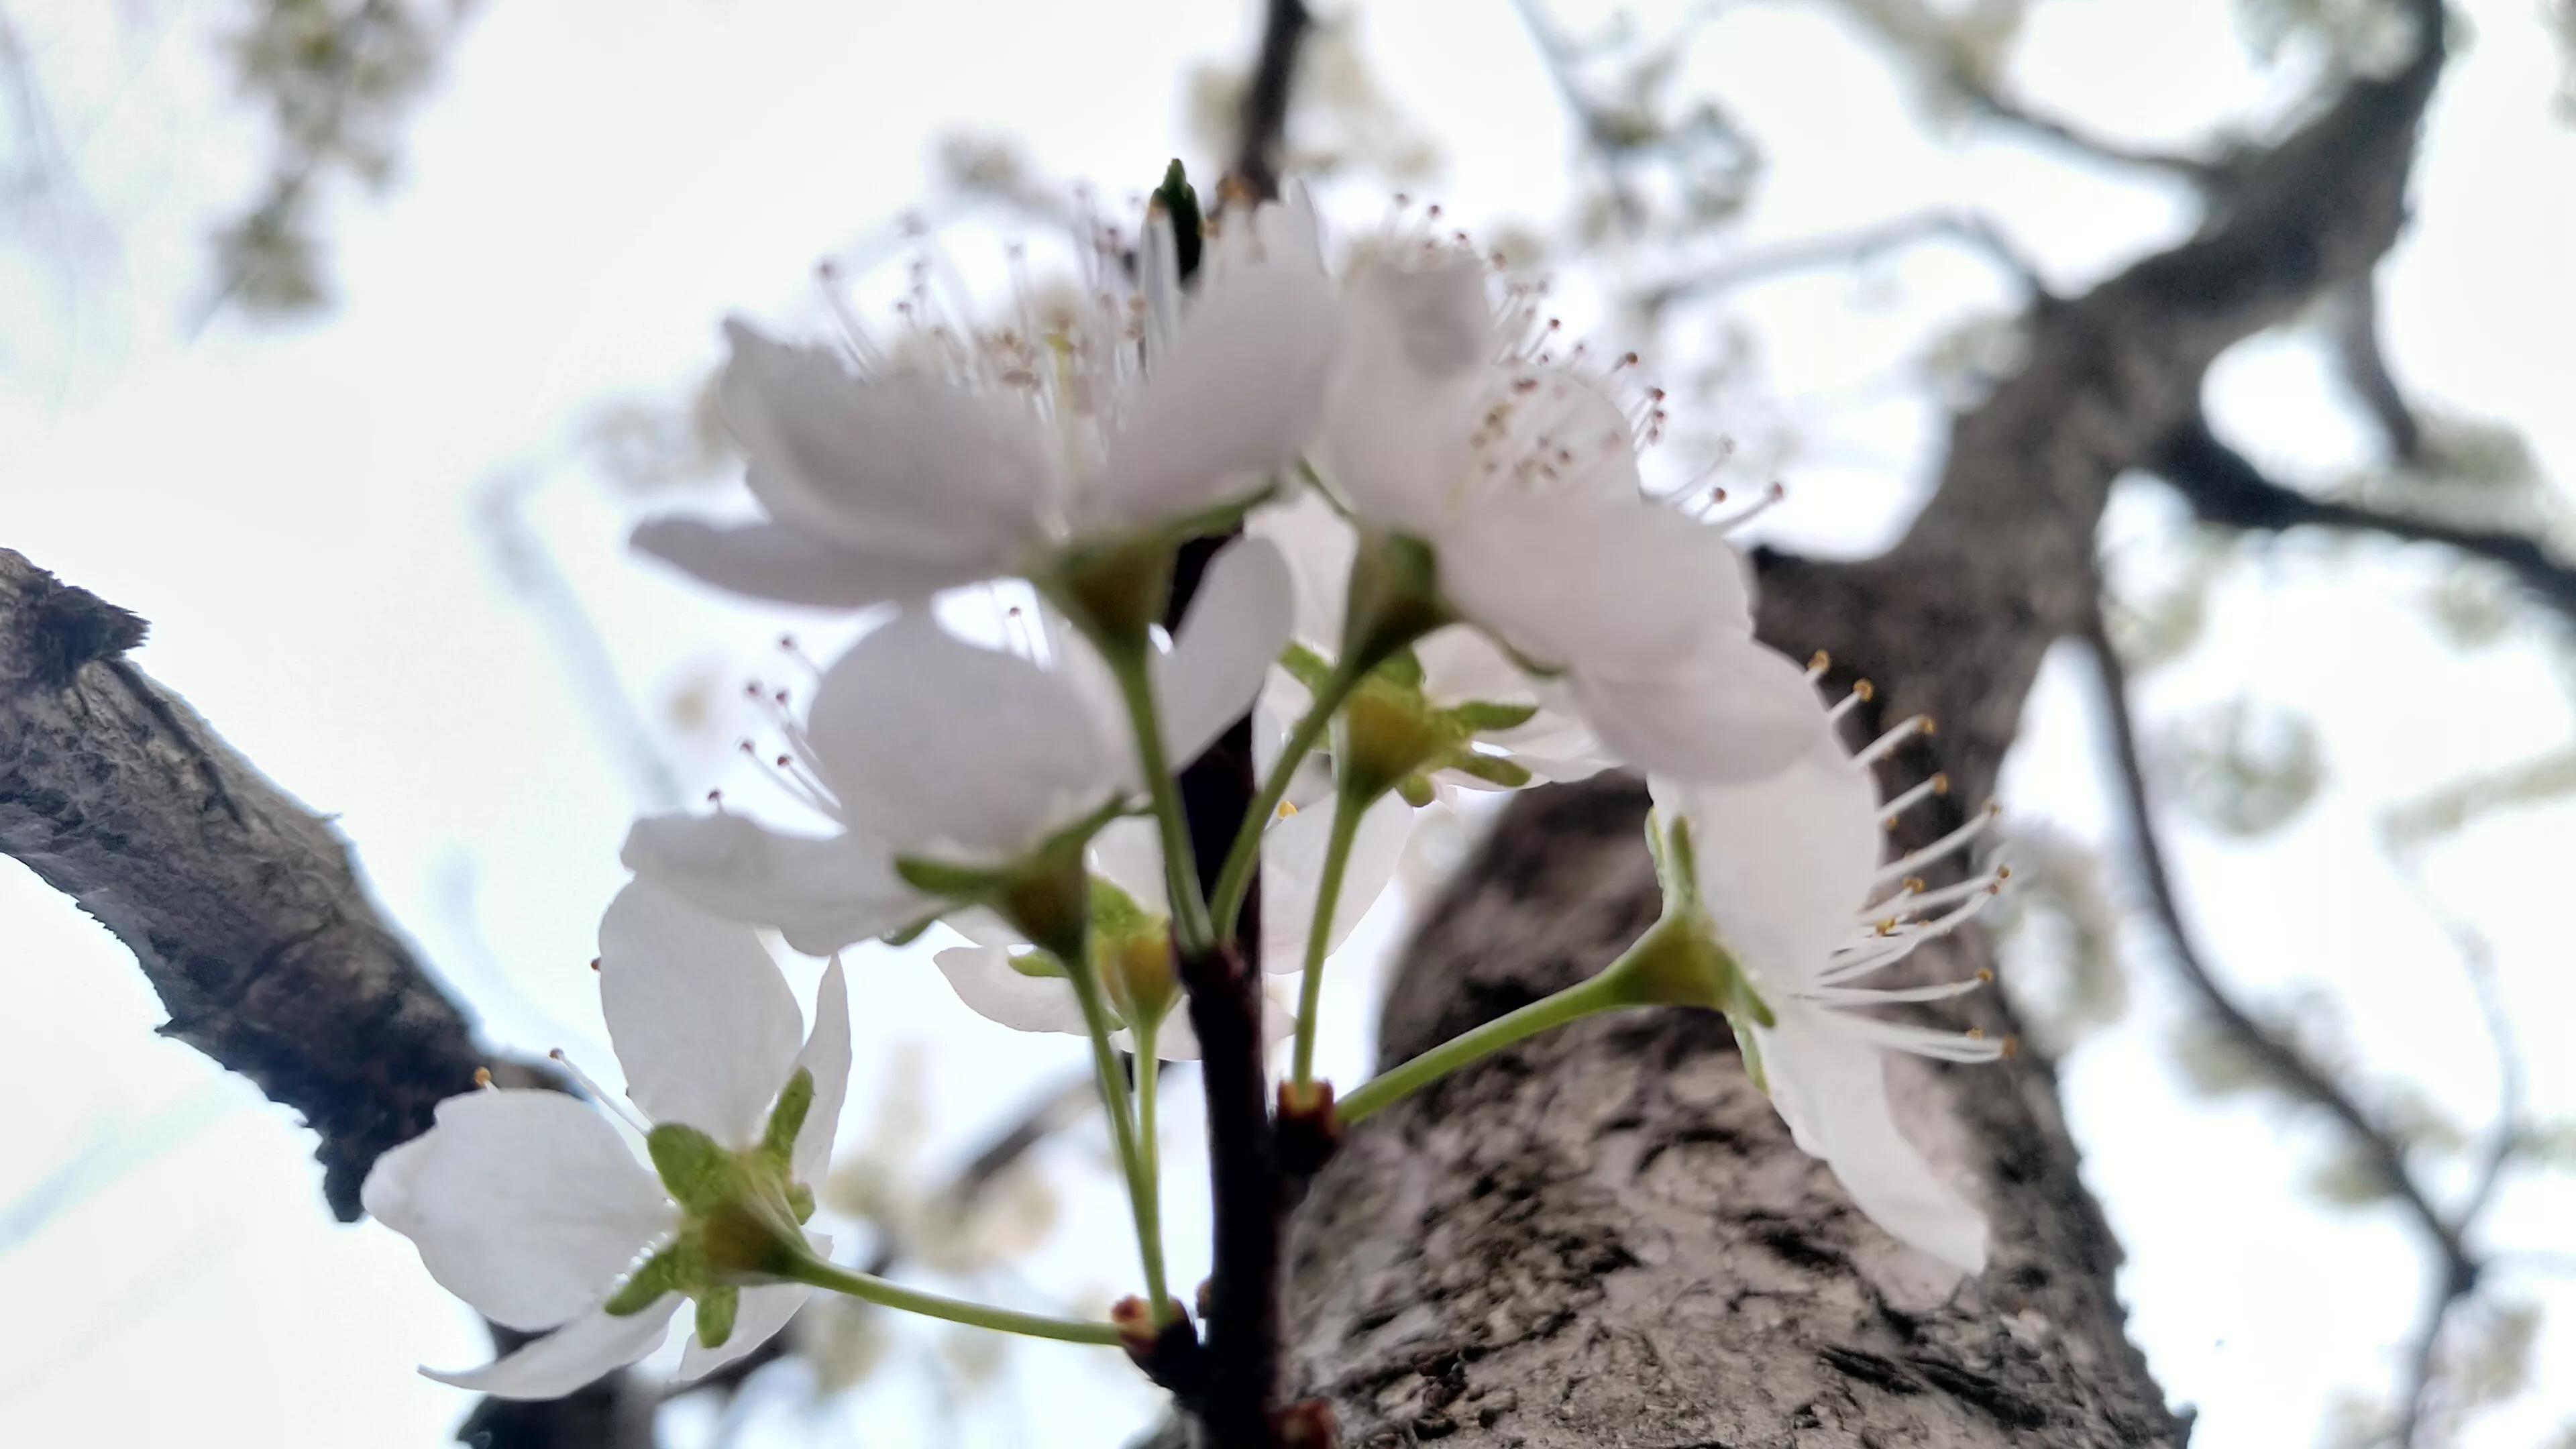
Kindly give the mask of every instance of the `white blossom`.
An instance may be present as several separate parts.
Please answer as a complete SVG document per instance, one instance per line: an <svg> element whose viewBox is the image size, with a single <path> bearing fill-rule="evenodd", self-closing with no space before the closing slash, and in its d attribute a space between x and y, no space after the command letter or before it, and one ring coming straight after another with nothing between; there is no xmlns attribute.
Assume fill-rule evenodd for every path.
<svg viewBox="0 0 2576 1449"><path fill-rule="evenodd" d="M902 311L905 334L883 346L852 321L841 350L783 344L738 321L726 324L732 351L717 388L724 416L749 455L748 487L766 517L750 524L664 517L638 528L635 546L729 592L798 604L846 608L925 597L940 589L1003 576L1043 577L1069 550L1153 532L1251 497L1310 443L1338 321L1312 247L1312 214L1300 208L1258 219L1240 244L1211 250L1212 263L1185 300L1173 274L1168 220L1149 219L1138 283L1127 280L1123 240L1109 231L1095 237L1080 287L1062 303L1023 293L1002 318L977 323L932 280L948 270L925 265Z"/></svg>
<svg viewBox="0 0 2576 1449"><path fill-rule="evenodd" d="M1922 727L1911 719L1856 755L1844 749L1822 704L1815 703L1813 744L1786 769L1761 780L1718 783L1649 779L1663 828L1685 822L1697 907L1769 1011L1771 1024L1736 1018L1753 1038L1749 1055L1800 1149L1827 1162L1861 1209L1895 1236L1965 1273L1984 1264L1986 1227L1982 1214L1903 1136L1892 1107L1882 1054L1891 1050L1959 1064L1992 1061L2005 1047L1977 1031L1957 1032L1885 1019L1877 1008L1951 998L1976 989L1991 977L1917 987L1869 984L1925 942L1957 930L1981 910L2006 877L2000 868L1945 888L1927 889L1915 872L1964 849L1992 815L1985 811L1925 850L1882 866L1889 825L1905 812L1947 792L1940 775L1882 803L1870 765Z"/></svg>
<svg viewBox="0 0 2576 1449"><path fill-rule="evenodd" d="M1434 630L1411 647L1421 671L1420 706L1443 715L1474 704L1529 711L1526 719L1506 727L1477 729L1471 734L1477 757L1507 761L1535 781L1572 781L1620 763L1597 738L1561 686L1531 677L1480 631L1463 624ZM1258 509L1247 521L1247 532L1277 543L1287 560L1294 591L1296 643L1320 659L1341 647L1348 580L1357 542L1352 526L1315 492L1304 489L1283 503ZM1263 729L1275 737L1311 705L1311 694L1291 671L1274 670L1263 700ZM1430 771L1428 780L1444 799L1457 789L1486 790L1498 787L1493 775L1448 765Z"/></svg>
<svg viewBox="0 0 2576 1449"><path fill-rule="evenodd" d="M414 1242L431 1276L493 1321L521 1331L553 1330L480 1370L424 1373L445 1383L507 1398L554 1398L641 1358L660 1345L683 1301L729 1295L732 1331L712 1346L692 1332L679 1375L692 1380L750 1352L782 1328L811 1290L799 1284L681 1283L624 1313L608 1311L621 1282L688 1230L687 1214L609 1115L568 1095L544 1090L482 1089L440 1102L431 1130L383 1155L361 1189L367 1211ZM787 984L751 930L719 921L656 887L637 882L613 901L600 926L599 981L610 1037L627 1079L626 1095L648 1124L691 1127L731 1154L759 1154L789 1085L802 1072L811 1085L784 1162L760 1159L782 1188L809 1189L824 1177L852 1063L846 984L837 959L824 974L811 1031L800 1039L800 1012ZM828 1251L828 1239L808 1234L813 1252Z"/></svg>
<svg viewBox="0 0 2576 1449"><path fill-rule="evenodd" d="M957 639L925 611L906 612L862 639L825 672L802 722L780 712L780 781L840 832L821 838L784 833L737 814L650 817L637 821L625 844L626 865L728 918L777 928L797 950L818 954L928 920L953 904L904 880L897 861L908 858L964 867L1003 868L1134 796L1142 787L1130 725L1103 667L1085 642L1040 609L1020 638L1025 654L985 648ZM1242 539L1220 551L1171 647L1154 659L1162 732L1175 767L1194 758L1248 708L1289 630L1286 566L1268 542Z"/></svg>
<svg viewBox="0 0 2576 1449"><path fill-rule="evenodd" d="M1531 293L1515 290L1496 306L1485 260L1449 243L1395 241L1376 247L1343 280L1343 332L1316 457L1331 488L1360 526L1429 544L1448 607L1524 661L1556 676L1599 742L1632 765L1691 778L1742 778L1776 768L1798 748L1805 689L1796 668L1753 642L1746 566L1723 530L1641 490L1637 440L1653 423L1650 403L1624 409L1591 377L1553 355Z"/></svg>

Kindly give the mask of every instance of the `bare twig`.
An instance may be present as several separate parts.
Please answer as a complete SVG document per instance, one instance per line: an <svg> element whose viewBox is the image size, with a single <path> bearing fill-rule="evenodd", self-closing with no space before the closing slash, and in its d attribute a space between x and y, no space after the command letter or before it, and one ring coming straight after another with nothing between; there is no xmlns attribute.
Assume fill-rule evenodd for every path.
<svg viewBox="0 0 2576 1449"><path fill-rule="evenodd" d="M2088 640L2099 668L2117 779L2149 901L2180 975L2215 1023L2277 1083L2335 1119L2369 1160L2390 1191L2423 1232L2439 1259L2444 1284L2474 1285L2482 1266L2466 1245L2456 1220L2437 1206L2410 1167L2398 1137L2294 1043L2257 1021L2213 973L2185 921L2156 825L2128 695L2126 669L2097 620Z"/></svg>
<svg viewBox="0 0 2576 1449"><path fill-rule="evenodd" d="M2332 500L2319 499L2272 481L2252 462L2217 438L2204 419L2194 416L2168 438L2150 462L2157 474L2186 498L2202 521L2240 529L2275 532L2306 525L2377 534L2401 541L2436 543L2501 566L2550 609L2576 622L2576 568L2552 557L2537 540L2512 530L2467 528Z"/></svg>
<svg viewBox="0 0 2576 1449"><path fill-rule="evenodd" d="M1277 160L1284 140L1297 61L1303 39L1312 22L1302 0L1267 0L1260 47L1245 95L1233 174L1261 197L1275 196L1278 184Z"/></svg>
<svg viewBox="0 0 2576 1449"><path fill-rule="evenodd" d="M2332 337L2337 361L2348 387L2381 428L2393 458L2402 463L2414 463L2423 455L2422 425L2399 387L2387 363L2380 334L2381 319L2376 281L2366 281L2349 286L2333 299Z"/></svg>
<svg viewBox="0 0 2576 1449"><path fill-rule="evenodd" d="M479 493L474 512L493 560L513 594L537 617L573 677L577 695L623 764L637 798L649 810L668 812L683 808L683 791L647 724L625 692L604 639L583 600L527 516L527 502L544 481L537 473L507 473L490 480Z"/></svg>
<svg viewBox="0 0 2576 1449"><path fill-rule="evenodd" d="M2225 163L2197 156L2112 139L2040 111L1962 75L1951 76L1952 86L1976 113L2079 158L2175 176L2207 190L2223 185L2229 174Z"/></svg>
<svg viewBox="0 0 2576 1449"><path fill-rule="evenodd" d="M2033 300L2050 296L2036 263L2011 240L1992 219L1972 211L1937 209L1894 218L1855 230L1747 249L1640 290L1640 304L1650 310L1788 274L1867 262L1887 252L1932 241L1950 241L1997 265Z"/></svg>

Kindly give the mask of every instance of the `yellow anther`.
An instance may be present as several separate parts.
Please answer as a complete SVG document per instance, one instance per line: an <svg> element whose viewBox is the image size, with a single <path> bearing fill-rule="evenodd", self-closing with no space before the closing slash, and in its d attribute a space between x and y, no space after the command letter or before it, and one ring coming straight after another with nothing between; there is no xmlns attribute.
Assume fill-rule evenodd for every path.
<svg viewBox="0 0 2576 1449"><path fill-rule="evenodd" d="M1927 889L1927 882L1921 876L1906 876L1902 882L1903 892L1908 894L1919 893Z"/></svg>
<svg viewBox="0 0 2576 1449"><path fill-rule="evenodd" d="M1950 782L1945 772L1933 776L1931 781L1932 793L1938 796L1946 796L1950 789Z"/></svg>
<svg viewBox="0 0 2576 1449"><path fill-rule="evenodd" d="M1865 703L1874 699L1875 695L1874 685L1866 678L1855 681L1851 691L1852 695Z"/></svg>
<svg viewBox="0 0 2576 1449"><path fill-rule="evenodd" d="M488 1068L478 1066L473 1073L473 1082L477 1088L489 1089L494 1087L494 1076Z"/></svg>
<svg viewBox="0 0 2576 1449"><path fill-rule="evenodd" d="M2005 1059L2010 1059L2016 1057L2021 1049L2020 1039L2016 1036L2006 1036L2000 1044L1999 1056Z"/></svg>
<svg viewBox="0 0 2576 1449"><path fill-rule="evenodd" d="M1990 968L1980 968L1975 974L1978 981L1982 983L1991 984L1996 980L1996 973Z"/></svg>
<svg viewBox="0 0 2576 1449"><path fill-rule="evenodd" d="M1965 1034L1969 1040L1984 1041L1988 1035L1982 1027L1970 1027Z"/></svg>
<svg viewBox="0 0 2576 1449"><path fill-rule="evenodd" d="M1813 653L1809 662L1809 669L1821 671L1830 668L1831 658L1827 651L1819 649Z"/></svg>
<svg viewBox="0 0 2576 1449"><path fill-rule="evenodd" d="M1997 882L2010 879L2012 874L2011 868L2007 865L2000 865L1995 872Z"/></svg>
<svg viewBox="0 0 2576 1449"><path fill-rule="evenodd" d="M1277 813L1279 818L1284 820L1299 813L1298 808L1293 802L1282 800L1279 805Z"/></svg>

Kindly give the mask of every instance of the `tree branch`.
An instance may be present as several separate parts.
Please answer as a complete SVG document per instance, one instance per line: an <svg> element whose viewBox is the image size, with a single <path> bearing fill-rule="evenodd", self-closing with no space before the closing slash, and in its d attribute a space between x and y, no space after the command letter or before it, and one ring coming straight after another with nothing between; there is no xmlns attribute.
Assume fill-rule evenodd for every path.
<svg viewBox="0 0 2576 1449"><path fill-rule="evenodd" d="M2051 295L2035 263L1991 218L1974 211L1941 208L1903 216L1853 230L1748 249L1640 290L1640 304L1650 310L1771 278L1826 267L1864 263L1890 251L1930 241L1951 241L1994 263L2035 300Z"/></svg>
<svg viewBox="0 0 2576 1449"><path fill-rule="evenodd" d="M1245 95L1233 174L1261 197L1276 196L1278 186L1278 157L1283 144L1300 46L1313 21L1301 0L1267 0L1260 47Z"/></svg>
<svg viewBox="0 0 2576 1449"><path fill-rule="evenodd" d="M255 1082L271 1099L299 1111L318 1135L326 1201L344 1222L359 1217L358 1187L379 1153L427 1128L435 1102L471 1088L480 1058L463 1017L369 900L342 838L227 747L186 704L122 657L144 634L142 621L0 549L0 846L110 929L130 948L171 1016L162 1030Z"/></svg>
<svg viewBox="0 0 2576 1449"><path fill-rule="evenodd" d="M2378 290L2374 279L2348 285L2333 299L2334 315L2331 335L2337 360L2347 386L2380 427L2395 461L2412 463L2422 458L2423 436L2420 420L2400 389L2386 361L2381 341Z"/></svg>
<svg viewBox="0 0 2576 1449"><path fill-rule="evenodd" d="M2331 500L2318 499L2268 479L2256 465L2216 437L2202 417L2194 413L2155 451L2148 464L2190 504L2202 521L2243 530L2278 532L2305 525L2377 534L2402 541L2439 544L2502 567L2548 607L2576 623L2576 568L2553 558L2535 539L2512 530L2467 528Z"/></svg>
<svg viewBox="0 0 2576 1449"><path fill-rule="evenodd" d="M2336 1119L2435 1249L2445 1293L2455 1297L2475 1285L2483 1264L2466 1247L2459 1224L2436 1205L2407 1162L2398 1137L2294 1043L2259 1023L2214 975L2185 922L2158 831L2128 696L2129 688L2124 665L2097 620L2088 639L2098 665L2117 778L2149 902L2181 976L2215 1023L2278 1084Z"/></svg>

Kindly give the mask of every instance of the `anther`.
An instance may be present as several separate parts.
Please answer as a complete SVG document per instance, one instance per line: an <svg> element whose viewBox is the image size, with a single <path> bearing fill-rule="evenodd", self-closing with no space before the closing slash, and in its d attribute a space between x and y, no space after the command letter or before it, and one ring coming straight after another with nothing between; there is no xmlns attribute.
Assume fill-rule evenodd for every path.
<svg viewBox="0 0 2576 1449"><path fill-rule="evenodd" d="M472 1079L475 1086L480 1089L495 1089L495 1083L493 1075L488 1067L477 1066L473 1073Z"/></svg>
<svg viewBox="0 0 2576 1449"><path fill-rule="evenodd" d="M1991 984L1996 980L1996 973L1990 968L1979 968L1974 975L1980 983Z"/></svg>
<svg viewBox="0 0 2576 1449"><path fill-rule="evenodd" d="M1280 803L1278 809L1278 819L1287 819L1299 813L1298 807L1292 802L1283 799Z"/></svg>

